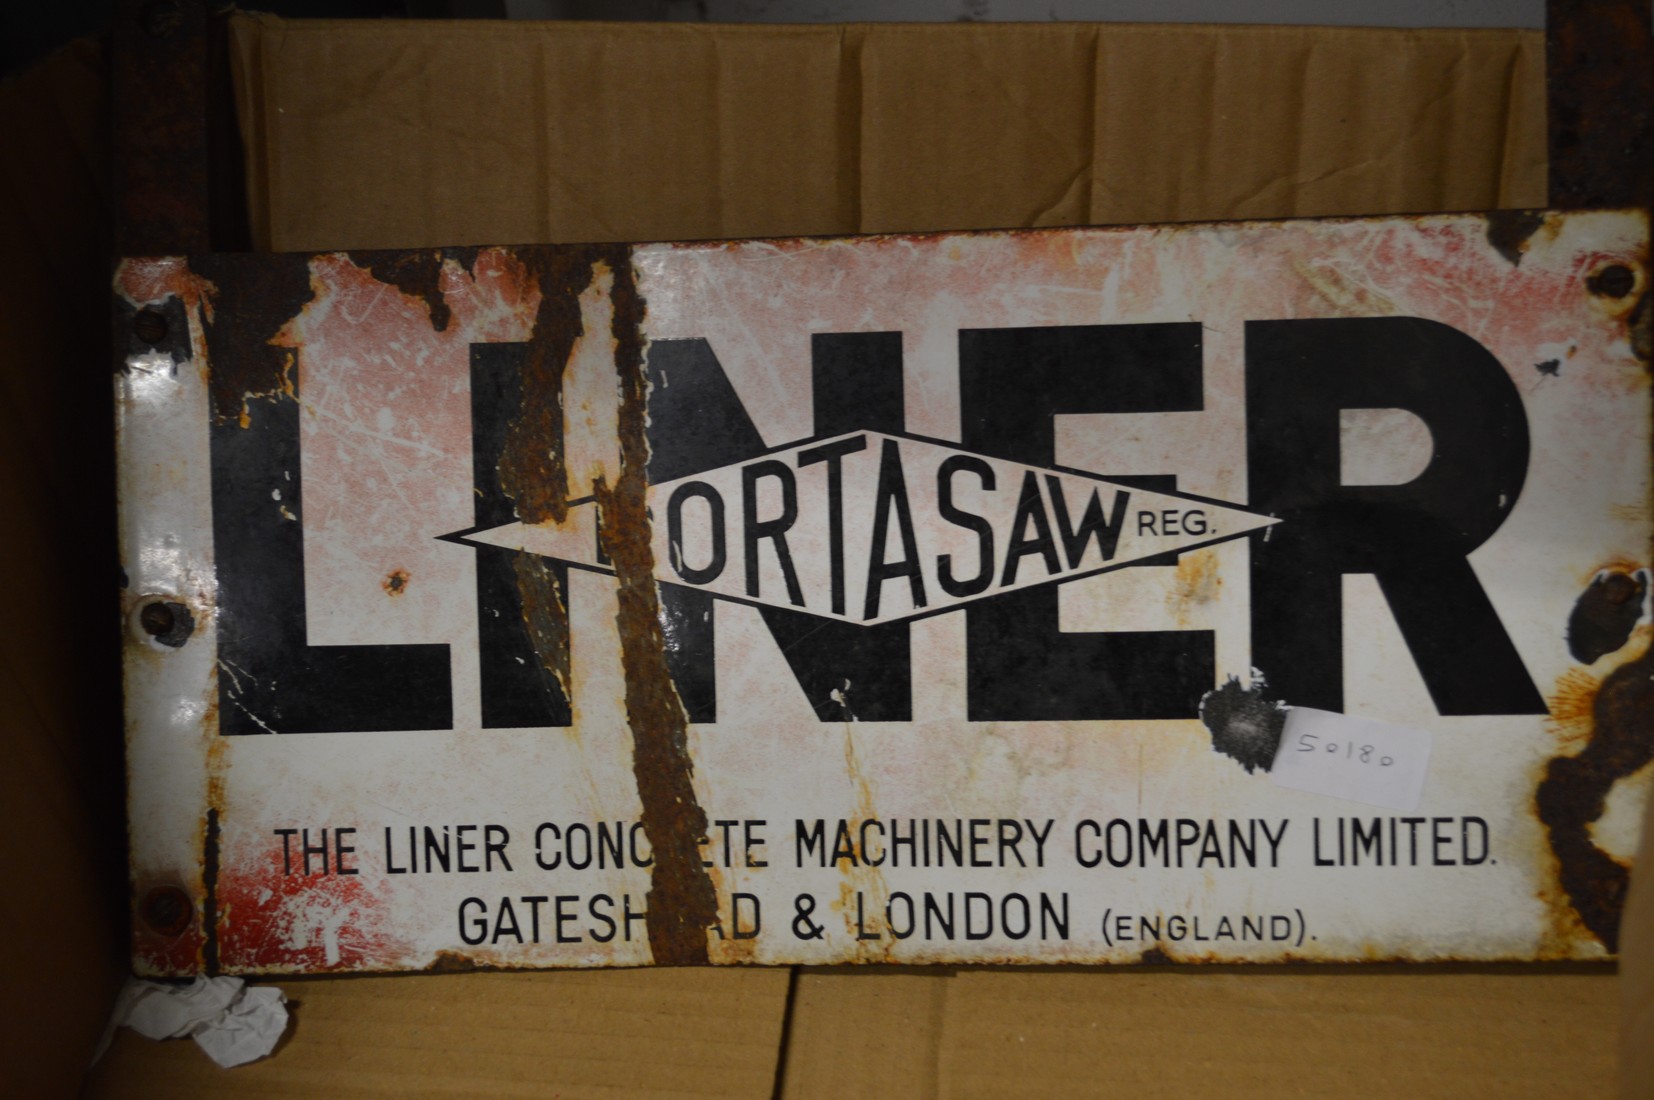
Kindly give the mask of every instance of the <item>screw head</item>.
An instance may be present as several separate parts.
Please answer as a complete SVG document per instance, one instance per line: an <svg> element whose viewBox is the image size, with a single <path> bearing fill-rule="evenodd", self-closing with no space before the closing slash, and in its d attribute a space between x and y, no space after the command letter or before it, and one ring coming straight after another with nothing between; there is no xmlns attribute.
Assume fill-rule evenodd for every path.
<svg viewBox="0 0 1654 1100"><path fill-rule="evenodd" d="M146 893L140 906L140 916L144 924L158 934L169 937L175 937L183 933L190 925L194 916L194 908L188 895L181 887L174 885L156 886Z"/></svg>
<svg viewBox="0 0 1654 1100"><path fill-rule="evenodd" d="M138 611L138 626L158 644L171 648L181 648L192 634L195 625L193 616L188 607L181 603L162 599L155 599L145 603Z"/></svg>
<svg viewBox="0 0 1654 1100"><path fill-rule="evenodd" d="M140 340L152 346L160 344L166 337L169 327L166 317L161 313L152 309L145 309L138 312L133 318L132 327L133 334Z"/></svg>

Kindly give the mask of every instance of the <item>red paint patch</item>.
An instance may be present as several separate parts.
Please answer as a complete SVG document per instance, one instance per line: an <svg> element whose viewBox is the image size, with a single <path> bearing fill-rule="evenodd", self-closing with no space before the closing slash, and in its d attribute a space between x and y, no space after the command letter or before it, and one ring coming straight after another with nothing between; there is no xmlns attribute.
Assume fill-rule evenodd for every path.
<svg viewBox="0 0 1654 1100"><path fill-rule="evenodd" d="M173 937L152 930L145 922L141 904L149 891L139 893L139 903L134 910L132 920L132 948L134 971L143 977L192 976L200 972L203 941L198 910L187 927Z"/></svg>
<svg viewBox="0 0 1654 1100"><path fill-rule="evenodd" d="M405 944L384 933L379 901L357 876L286 874L279 845L255 858L226 861L217 886L220 965L228 972L271 971L327 971L388 968L405 953Z"/></svg>

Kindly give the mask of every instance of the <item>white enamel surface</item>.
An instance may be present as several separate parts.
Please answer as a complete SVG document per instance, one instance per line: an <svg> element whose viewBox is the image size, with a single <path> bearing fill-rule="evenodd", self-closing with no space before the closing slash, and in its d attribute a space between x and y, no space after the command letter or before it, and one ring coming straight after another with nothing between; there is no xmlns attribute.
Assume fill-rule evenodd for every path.
<svg viewBox="0 0 1654 1100"><path fill-rule="evenodd" d="M1491 858L1474 866L1317 866L1345 821L1386 812L1277 786L1216 752L1200 721L973 723L965 711L965 617L953 612L911 622L913 723L820 722L755 607L716 603L718 722L689 730L696 794L712 821L762 821L764 867L715 861L721 913L737 892L761 898L764 930L755 940L708 939L714 962L1136 961L1151 946L1175 959L1600 957L1600 944L1558 918L1554 867L1532 801L1545 761L1571 747L1545 717L1440 717L1372 577L1344 578L1345 709L1351 715L1429 731L1434 744L1416 816L1484 819ZM1604 563L1649 564L1648 375L1599 301L1566 290L1607 258L1640 265L1644 226L1628 214L1571 215L1533 238L1519 268L1488 248L1479 218L643 248L633 254L649 339L706 338L769 447L809 438L811 332L902 331L908 432L942 441L959 439L958 328L1199 320L1204 329L1203 411L1057 418L1057 463L1103 476L1177 474L1179 490L1246 507L1243 322L1298 317L1412 315L1442 320L1483 342L1521 389L1535 456L1515 511L1471 563L1541 693L1580 673L1563 636L1572 603ZM361 873L343 894L317 878L278 901L267 954L225 958L229 969L415 969L453 951L489 965L639 965L651 957L639 922L630 942L462 943L461 902L530 896L629 897L642 910L648 868L540 871L534 861L537 826L638 820L612 577L571 571L573 728L480 729L472 549L435 538L470 526L469 343L528 339L534 295L510 291L510 262L449 274L454 323L435 335L419 305L334 257L316 264L320 304L289 326L302 382L307 602L313 642L445 642L453 648L455 730L227 738L219 743L225 875L244 878L244 908L282 856L276 828L354 827ZM134 593L186 591L205 605L193 640L176 654L128 654L135 866L197 867L210 737L198 709L212 698L205 379L181 366L177 382L130 374L121 384L123 550ZM1186 552L1178 566L1138 568L1076 580L1060 588L1061 630L1214 630L1218 677L1252 681L1247 540ZM1035 863L1028 831L1047 828L1042 865L973 867L797 866L794 822L862 822L1021 821L1022 858ZM1229 867L1186 848L1184 866L1082 866L1099 844L1082 822L1216 821L1227 854L1229 821L1259 841L1261 867ZM513 872L389 875L383 833L492 822L510 829ZM576 349L565 385L572 495L614 469L613 393L600 372L604 341L588 337ZM925 894L991 897L997 930L983 939L891 938L883 917ZM1417 467L1421 434L1400 419L1345 423L1353 480L1392 480ZM1142 918L1200 920L1200 932L1285 919L1286 939L1120 939ZM1648 770L1618 785L1594 834L1604 849L1628 857ZM596 523L588 504L542 536L589 558ZM1033 898L1036 934L1007 936L1000 921L1008 894ZM1040 893L1069 912L1068 938L1037 936ZM1583 673L1600 678L1647 645L1647 628ZM821 939L794 936L795 898L809 894ZM604 293L582 297L587 334L609 331ZM396 566L412 574L405 594L389 599L379 583ZM1558 346L1575 350L1556 378L1534 371ZM1284 823L1274 867L1262 832ZM858 685L848 682L838 701L855 716Z"/></svg>

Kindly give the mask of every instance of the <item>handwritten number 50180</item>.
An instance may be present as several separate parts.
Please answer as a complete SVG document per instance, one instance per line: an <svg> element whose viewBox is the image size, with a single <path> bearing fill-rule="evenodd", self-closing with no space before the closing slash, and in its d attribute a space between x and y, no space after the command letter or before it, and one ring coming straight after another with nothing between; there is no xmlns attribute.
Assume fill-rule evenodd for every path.
<svg viewBox="0 0 1654 1100"><path fill-rule="evenodd" d="M1323 744L1319 735L1312 733L1303 733L1298 736L1297 752L1323 751L1330 754L1343 755L1347 759L1363 764L1376 764L1381 767L1388 767L1394 765L1394 757L1381 754L1370 744L1360 745L1348 740L1341 742L1330 740Z"/></svg>

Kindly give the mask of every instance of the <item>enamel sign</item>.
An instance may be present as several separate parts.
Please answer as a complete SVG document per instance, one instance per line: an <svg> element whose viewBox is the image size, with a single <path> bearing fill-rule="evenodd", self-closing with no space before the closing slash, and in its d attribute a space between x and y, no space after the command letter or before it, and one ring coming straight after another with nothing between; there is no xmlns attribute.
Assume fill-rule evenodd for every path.
<svg viewBox="0 0 1654 1100"><path fill-rule="evenodd" d="M1610 956L1651 767L1649 317L1647 219L1632 212L1518 214L802 240L125 260L115 278L134 966L154 975L684 964L1027 963L1584 959Z"/></svg>

